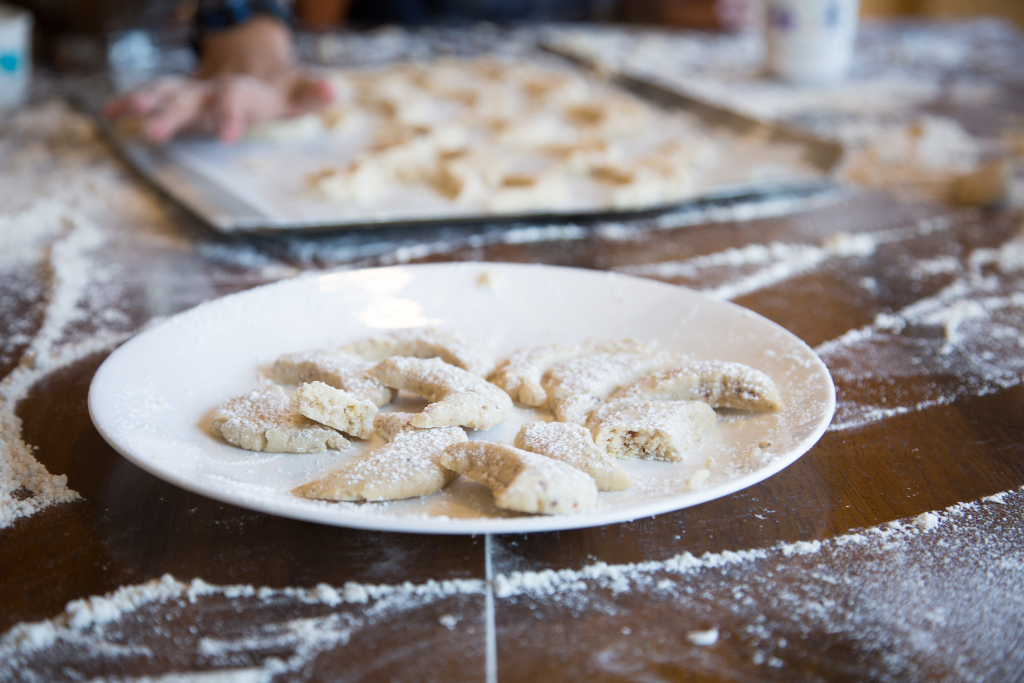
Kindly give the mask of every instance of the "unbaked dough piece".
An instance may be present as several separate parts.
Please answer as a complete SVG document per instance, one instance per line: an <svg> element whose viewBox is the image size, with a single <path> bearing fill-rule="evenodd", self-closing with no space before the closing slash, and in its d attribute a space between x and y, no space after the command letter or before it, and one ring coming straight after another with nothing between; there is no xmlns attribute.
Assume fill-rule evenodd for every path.
<svg viewBox="0 0 1024 683"><path fill-rule="evenodd" d="M441 489L459 475L439 463L445 449L453 444L467 441L465 431L457 426L435 429L400 428L391 433L389 442L380 448L346 462L338 469L291 491L296 495L308 498L345 501L371 501L403 499L431 494Z"/></svg>
<svg viewBox="0 0 1024 683"><path fill-rule="evenodd" d="M641 352L637 353L602 353L569 360L551 368L543 379L542 385L548 396L549 406L559 421L584 424L592 411L615 390L653 372L684 363L687 359L677 354Z"/></svg>
<svg viewBox="0 0 1024 683"><path fill-rule="evenodd" d="M563 462L591 476L595 481L599 491L618 491L630 488L633 482L623 468L595 446L592 434L585 427L575 424L556 422L528 422L523 425L515 437L514 444L516 448L535 453Z"/></svg>
<svg viewBox="0 0 1024 683"><path fill-rule="evenodd" d="M686 451L702 438L702 434L716 424L717 415L708 404L698 401L664 401L637 403L631 400L621 400L607 403L594 413L588 421L588 426L593 434L596 445L611 457L629 459L638 457L649 460L677 461L682 459Z"/></svg>
<svg viewBox="0 0 1024 683"><path fill-rule="evenodd" d="M725 361L695 361L681 366L660 371L619 389L609 397L609 401L619 399L630 399L644 401L678 401L695 400L704 402L715 408L730 408L746 410L776 412L782 409L783 405L778 389L773 380L761 371L741 363Z"/></svg>
<svg viewBox="0 0 1024 683"><path fill-rule="evenodd" d="M496 189L486 205L488 211L500 214L526 214L542 210L561 210L571 203L571 189L562 175L554 173L544 173L533 177L522 176L510 178L511 182L506 183Z"/></svg>
<svg viewBox="0 0 1024 683"><path fill-rule="evenodd" d="M393 356L406 356L418 358L439 358L449 364L463 369L485 378L494 368L494 359L490 352L481 344L471 340L458 333L442 331L432 328L417 328L397 331L357 342L342 349L372 361L380 361Z"/></svg>
<svg viewBox="0 0 1024 683"><path fill-rule="evenodd" d="M212 434L221 436L228 442L250 451L289 453L319 453L327 448L338 449L348 443L340 433L306 418L290 408L287 393L280 386L267 386L255 390L246 395L226 401L214 414L211 426Z"/></svg>
<svg viewBox="0 0 1024 683"><path fill-rule="evenodd" d="M360 400L348 393L334 388L322 382L316 381L302 384L292 396L292 406L295 411L308 418L342 432L366 439L371 438L374 433L373 420L378 410L373 402Z"/></svg>
<svg viewBox="0 0 1024 683"><path fill-rule="evenodd" d="M464 426L482 430L487 430L507 420L511 415L513 403L506 393L480 376L449 364L438 358L423 359L411 357L393 357L382 360L369 374L386 386L419 394L429 402L422 412L411 419L410 424L418 428Z"/></svg>
<svg viewBox="0 0 1024 683"><path fill-rule="evenodd" d="M492 442L472 441L448 447L439 460L443 466L460 473L492 489L495 503L500 508L521 512L547 514L570 514L584 511L593 507L597 499L597 486L591 477L559 461L506 445Z"/></svg>
<svg viewBox="0 0 1024 683"><path fill-rule="evenodd" d="M393 399L395 392L367 375L367 371L375 367L373 363L339 350L319 350L303 353L286 354L279 357L269 371L269 378L282 384L296 384L318 381L345 392L360 400L370 401L379 407L387 404Z"/></svg>
<svg viewBox="0 0 1024 683"><path fill-rule="evenodd" d="M308 114L268 121L253 125L245 132L248 139L268 141L280 143L287 142L300 142L313 139L321 135L325 130L320 116L314 112Z"/></svg>
<svg viewBox="0 0 1024 683"><path fill-rule="evenodd" d="M980 164L971 172L958 176L953 184L952 192L954 201L962 205L981 206L997 204L1005 201L1009 193L1012 176L1010 163L1005 158Z"/></svg>
<svg viewBox="0 0 1024 683"><path fill-rule="evenodd" d="M623 340L590 340L578 345L572 345L556 343L532 347L517 351L501 363L489 379L504 390L514 399L528 406L543 406L547 401L547 394L541 383L544 373L553 366L572 359L599 353L632 352L643 352L651 350L649 344L630 339Z"/></svg>

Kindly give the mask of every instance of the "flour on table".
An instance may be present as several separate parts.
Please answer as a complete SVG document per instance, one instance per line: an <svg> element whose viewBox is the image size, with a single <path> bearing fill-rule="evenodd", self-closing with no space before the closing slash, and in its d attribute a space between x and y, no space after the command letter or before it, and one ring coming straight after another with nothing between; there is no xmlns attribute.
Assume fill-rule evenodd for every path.
<svg viewBox="0 0 1024 683"><path fill-rule="evenodd" d="M848 182L867 187L898 187L921 197L935 197L949 201L957 199L964 177L974 174L979 162L980 152L978 142L954 120L932 116L919 118L905 124L899 124L879 129L848 154L841 171L843 179ZM979 189L964 185L960 191L959 199L974 199L978 204L989 198Z"/></svg>
<svg viewBox="0 0 1024 683"><path fill-rule="evenodd" d="M230 669L233 654L248 653L248 670L268 676L302 672L326 652L344 647L358 634L418 616L426 605L442 608L440 638L458 638L462 649L474 654L484 647L484 631L465 631L490 589L498 612L512 605L531 605L543 617L533 630L534 635L598 663L603 671L643 671L645 666L667 664L710 675L742 655L766 672L799 673L800 663L817 656L804 641L806 632L826 633L851 645L881 681L921 678L936 665L964 680L1005 679L1024 666L1021 652L1013 647L1018 634L993 625L1015 623L1023 604L1016 588L1024 562L1023 527L1018 511L1024 502L1024 488L999 493L1000 503L983 499L823 540L800 553L787 552L794 544L693 555L685 551L671 557L634 564L591 563L575 570L516 570L505 540L497 536L494 580L465 579L389 585L350 583L307 588L212 585L197 578L185 583L169 576L70 602L62 613L46 620L16 624L0 637L0 675L9 669L47 679L88 652L90 660L131 672L144 665L149 676L172 672L154 667L152 644L166 642L169 628L180 656L200 659L209 671ZM623 639L623 597L637 608L672 603L678 619L669 624L648 623L643 639ZM561 623L582 611L601 614L608 627L591 629L585 641L565 642L545 624ZM195 618L226 603L240 615L241 630L228 634L218 631L218 622ZM657 647L662 636L673 635L671 652ZM176 632L174 624L193 623L196 630ZM725 638L730 646L720 653L715 646ZM174 672L182 676L192 670L175 665ZM942 562L951 553L963 562ZM715 624L705 620L708 613L719 615Z"/></svg>

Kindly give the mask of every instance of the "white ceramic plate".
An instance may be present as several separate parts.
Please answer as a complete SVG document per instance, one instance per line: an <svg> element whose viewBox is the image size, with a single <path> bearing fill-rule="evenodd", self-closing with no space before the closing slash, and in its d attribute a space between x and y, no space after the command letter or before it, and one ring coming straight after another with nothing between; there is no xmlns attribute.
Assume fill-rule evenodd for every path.
<svg viewBox="0 0 1024 683"><path fill-rule="evenodd" d="M687 507L732 493L762 480L792 463L819 439L833 415L836 394L827 368L808 346L781 327L741 307L676 286L616 274L534 265L467 263L383 268L301 277L207 302L137 336L112 353L96 374L89 393L90 416L103 437L126 458L163 480L213 499L272 514L340 526L419 533L509 533L577 528L625 521ZM210 413L223 401L251 390L262 380L261 371L280 354L334 346L390 330L433 325L472 335L492 345L499 356L532 344L629 337L657 342L659 349L689 353L697 358L739 361L763 370L777 382L786 406L778 415L720 411L721 421L681 463L623 462L636 484L629 491L600 494L596 509L572 516L532 516L495 509L488 489L462 478L432 496L395 502L335 503L302 499L288 493L294 487L313 479L370 446L354 442L346 451L309 455L250 453L209 434ZM486 432L469 431L470 437L510 442L521 424L546 413L517 406L511 421Z"/></svg>

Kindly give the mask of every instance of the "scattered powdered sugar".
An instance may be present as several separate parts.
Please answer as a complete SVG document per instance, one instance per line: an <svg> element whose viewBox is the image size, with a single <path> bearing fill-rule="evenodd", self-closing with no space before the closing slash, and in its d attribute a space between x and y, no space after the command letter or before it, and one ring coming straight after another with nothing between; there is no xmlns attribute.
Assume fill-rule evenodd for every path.
<svg viewBox="0 0 1024 683"><path fill-rule="evenodd" d="M499 538L492 589L498 614L522 604L546 618L531 625L533 636L560 645L550 627L583 610L601 614L607 629L594 622L586 640L574 641L573 648L586 650L590 660L613 669L666 659L700 673L720 670L724 660L743 652L754 665L797 670L802 662L829 661L817 649L822 634L853 649L878 681L918 679L937 671L951 672L959 681L1001 680L1024 664L1013 629L1024 603L1016 588L1024 557L1024 526L1019 515L1006 515L1024 505L1024 489L1018 489L821 541L781 543L769 548L692 555L686 552L664 560L620 565L596 563L575 570L501 571L510 562ZM177 676L199 668L230 675L240 669L253 680L298 674L330 651L348 647L361 632L412 623L419 609L440 604L444 611L427 621L441 627L430 638L457 637L463 648L483 650L484 633L476 631L489 583L475 579L380 585L350 582L338 587L322 584L309 588L271 588L248 585L212 585L198 579L185 583L167 576L69 603L62 614L45 621L18 624L0 637L0 680L47 679L89 666L131 672L147 661L147 676L169 673L158 667L173 666ZM635 609L662 609L670 601L676 618L669 623L649 622L629 653L616 649L636 627L621 626L623 603ZM670 654L656 646L680 624L691 624L681 648L676 634ZM174 650L176 664L154 664L153 655ZM232 625L216 616L228 606ZM708 613L718 614L716 624L705 621ZM715 649L724 637L730 648Z"/></svg>
<svg viewBox="0 0 1024 683"><path fill-rule="evenodd" d="M687 640L694 645L701 646L711 646L718 642L719 634L717 627L703 631L690 631L687 635Z"/></svg>
<svg viewBox="0 0 1024 683"><path fill-rule="evenodd" d="M880 312L870 325L852 330L815 348L829 367L838 386L838 406L831 430L855 427L882 418L953 402L958 397L984 395L1019 385L1024 377L1024 289L1024 229L998 248L974 249L962 261L948 262L941 275L952 277L949 283L930 296L924 297L896 312ZM892 393L883 377L901 379L899 395ZM947 377L952 381L934 381L935 377Z"/></svg>
<svg viewBox="0 0 1024 683"><path fill-rule="evenodd" d="M930 296L925 296L898 311L879 311L872 324L849 331L815 347L836 380L838 395L837 413L830 430L847 429L878 420L953 402L959 396L978 396L1020 384L1024 366L1024 227L998 247L981 247L960 256L948 254L903 260L912 286L931 278L946 277L950 282ZM719 298L730 299L757 292L819 269L827 262L872 258L879 246L909 243L940 231L950 231L972 218L967 213L923 219L907 226L857 234L835 233L818 245L794 243L751 244L677 261L664 261L617 268L620 272L662 279L696 288ZM897 376L907 383L894 394L886 379ZM934 377L954 378L949 382L935 382Z"/></svg>
<svg viewBox="0 0 1024 683"><path fill-rule="evenodd" d="M935 513L929 512L925 512L914 519L916 525L923 531L930 531L938 527L940 519Z"/></svg>
<svg viewBox="0 0 1024 683"><path fill-rule="evenodd" d="M988 624L1010 623L1021 608L1016 589L1023 561L1020 519L1006 516L1021 505L1019 492L1003 492L969 504L829 540L781 544L775 548L680 557L636 565L597 565L574 572L508 572L498 575L493 586L507 601L553 595L552 610L562 603L613 611L605 592L674 599L692 619L695 633L717 632L722 639L738 638L756 663L779 667L801 653L799 642L820 626L877 663L877 679L921 678L940 669L964 680L1006 678L1024 664L1009 637ZM22 440L16 405L46 373L108 348L128 332L116 306L89 301L109 273L100 252L135 238L173 251L193 249L175 226L174 214L128 178L96 139L89 122L59 105L45 105L0 123L0 156L12 161L0 173L6 191L0 197L0 273L20 275L25 263L42 266L25 277L38 281L39 321L11 336L0 354L20 353L25 360L0 382L0 529L48 505L77 498L63 476L49 475ZM0 641L0 681L37 670L41 680L58 676L62 648L93 655L99 662L149 660L166 618L187 609L218 608L224 600L260 619L241 619L241 631L226 633L212 627L183 644L223 673L187 675L189 680L261 680L298 670L327 650L344 645L365 624L369 609L383 620L432 601L485 592L484 582L376 587L353 583L341 588L279 589L184 584L168 579L73 603L56 620L15 626ZM979 248L962 255L929 255L907 263L912 279L950 278L946 286L898 310L879 312L873 322L817 347L836 377L840 392L836 430L1019 385L1024 364L1022 277L1024 270L1024 233L999 246ZM257 269L265 279L291 274L270 252L311 265L366 258L400 261L461 248L583 238L626 239L637 232L633 225L610 223L597 226L533 226L477 232L435 230L417 238L390 233L380 238L349 235L283 238L271 247L206 242L195 250L210 263ZM658 277L687 279L725 299L781 283L831 260L869 258L879 246L950 227L936 220L881 233L839 234L819 244L768 243L628 271ZM781 215L827 200L822 195L688 209L653 219L643 230ZM704 605L735 607L730 623L699 623ZM447 606L439 626L459 633L467 621ZM910 390L890 395L881 381L896 369ZM600 658L610 669L623 663L624 652L607 649ZM303 616L279 614L296 605L317 608ZM69 327L86 323L98 325L86 334L71 333ZM242 652L257 653L242 666L233 657ZM839 600L820 587L843 586ZM949 556L965 560L951 568L942 561ZM365 609L339 616L338 607ZM948 546L932 555L930 542ZM952 377L950 382L932 382L929 377Z"/></svg>
<svg viewBox="0 0 1024 683"><path fill-rule="evenodd" d="M51 372L112 347L129 336L140 321L124 310L137 301L125 288L143 280L145 319L177 310L164 308L162 274L185 280L193 274L180 270L180 256L195 247L181 232L183 219L140 185L99 139L93 122L59 101L50 101L0 115L0 185L4 190L0 195L0 309L12 325L0 343L0 363L10 369L0 384L0 529L53 504L78 499L63 475L51 475L35 456L33 447L23 442L16 408L34 384ZM124 255L142 251L145 276L131 272L141 266ZM277 264L269 264L264 273L274 275ZM203 280L196 278L193 287L202 292Z"/></svg>
<svg viewBox="0 0 1024 683"><path fill-rule="evenodd" d="M5 243L13 248L6 252L8 259L13 254L23 258L44 257L46 287L43 320L23 352L20 365L0 381L0 528L8 526L17 518L24 517L55 503L76 500L80 495L68 488L66 475L52 475L35 459L32 447L20 440L21 422L15 412L16 406L36 381L49 372L108 347L121 339L121 335L101 335L74 345L60 344L66 328L87 313L78 306L92 274L85 253L102 245L102 240L97 229L86 219L53 202L36 204L23 212L0 220L1 237L14 236ZM49 237L48 249L40 249L40 242L46 243Z"/></svg>
<svg viewBox="0 0 1024 683"><path fill-rule="evenodd" d="M852 649L872 680L894 681L949 676L957 680L978 681L1012 678L1024 663L1017 645L1019 616L1024 600L1017 589L1024 552L1024 525L1019 514L1011 516L982 500L820 541L783 544L763 550L711 553L698 557L685 553L663 561L621 565L594 564L577 570L498 573L494 585L499 610L510 607L502 601L524 605L546 618L530 626L549 647L579 647L603 669L636 678L650 666L684 667L693 674L725 671L737 653L745 653L753 665L787 669L793 677L807 665L830 668L836 661L816 650L825 644ZM589 628L586 643L562 641L557 632L544 626L583 612L602 614L602 626ZM672 604L671 624L649 619L638 639L624 641L619 626L639 611L657 614ZM1024 502L1024 489L998 494L1013 511ZM685 636L694 649L679 646L679 624L697 626ZM724 637L729 640L729 648L706 650ZM715 614L718 623L708 623L707 614Z"/></svg>
<svg viewBox="0 0 1024 683"><path fill-rule="evenodd" d="M821 246L808 244L791 244L776 242L768 244L751 244L738 248L730 248L720 252L694 257L685 261L669 261L617 268L618 272L664 279L686 278L704 283L724 276L728 278L719 285L703 288L704 292L716 298L730 300L780 283L815 269L827 260L833 258L845 259L870 257L874 252L878 243L891 240L891 235L883 235L836 233L828 238Z"/></svg>
<svg viewBox="0 0 1024 683"><path fill-rule="evenodd" d="M851 151L844 160L841 175L846 182L862 186L885 188L898 187L905 193L917 198L951 199L954 195L956 182L963 176L972 172L979 162L981 151L979 142L954 120L935 116L922 116L905 123L878 125L866 132L861 127L856 134L845 136Z"/></svg>
<svg viewBox="0 0 1024 683"><path fill-rule="evenodd" d="M872 257L880 245L892 244L949 229L954 223L946 217L939 216L921 220L908 226L885 230L852 234L844 232L833 233L819 244L791 243L748 244L744 246L693 257L683 261L665 261L616 268L618 272L667 280L690 286L721 299L732 299L779 284L809 272L831 259L855 259ZM949 266L946 262L942 272L948 272Z"/></svg>
<svg viewBox="0 0 1024 683"><path fill-rule="evenodd" d="M0 681L23 680L26 675L42 680L68 676L73 671L88 675L99 661L98 672L107 672L116 660L119 671L154 671L145 661L172 649L179 654L173 661L204 668L218 672L227 680L269 680L273 677L299 674L323 653L346 645L358 631L442 601L461 608L467 600L484 593L487 585L481 580L461 579L389 586L350 582L338 588L323 583L311 588L274 588L240 585L214 586L197 578L186 584L166 575L143 584L121 587L112 593L69 602L64 613L50 620L16 625L0 638ZM227 605L232 616L240 616L241 627L230 626L215 615ZM460 620L449 615L441 618L446 632L455 630ZM182 680L196 680L187 669L183 672L173 663ZM235 679L239 660L246 662L241 679ZM188 625L171 634L172 622Z"/></svg>

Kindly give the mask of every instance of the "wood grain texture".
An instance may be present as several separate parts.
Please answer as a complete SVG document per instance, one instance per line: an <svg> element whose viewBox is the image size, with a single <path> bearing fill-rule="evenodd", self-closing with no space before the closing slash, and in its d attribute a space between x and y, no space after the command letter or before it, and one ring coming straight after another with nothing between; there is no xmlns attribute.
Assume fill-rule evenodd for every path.
<svg viewBox="0 0 1024 683"><path fill-rule="evenodd" d="M793 681L1019 679L1024 666L1023 581L1024 505L982 500L1024 486L1024 388L1020 379L999 383L965 367L1001 361L983 344L938 351L947 329L938 324L909 323L903 334L824 357L835 378L843 419L797 462L757 485L698 506L625 523L580 530L487 537L396 534L335 528L265 515L209 500L158 480L118 455L91 425L86 404L88 385L107 352L94 354L44 376L17 406L22 438L51 473L65 475L81 501L53 506L0 530L0 648L20 634L15 625L50 619L49 626L68 624L67 603L170 576L186 584L197 578L217 590L148 603L108 624L91 624L75 634L119 646L99 655L85 643L20 648L16 664L0 662L0 681L122 679L187 672L236 672L238 680L377 681ZM814 348L927 300L949 296L949 286L971 274L971 257L1021 238L1022 213L900 201L881 192L847 191L779 216L735 221L645 218L623 224L585 223L560 236L523 238L519 226L486 225L243 238L216 236L164 204L176 239L141 250L113 243L98 263L110 271L105 286L125 330L214 298L307 270L404 264L409 253L428 254L411 262L487 261L546 264L622 272L713 292L758 272L753 260L727 271L693 266L702 257L776 245L820 254L839 236L870 235L875 249L861 254L824 254L814 265L737 294L733 300L787 328ZM0 374L19 368L28 339L41 324L45 292L31 272L0 282L0 333L5 336ZM1021 291L1021 271L990 264L978 271L972 296ZM982 341L1024 337L1020 308L1009 306L1001 318L979 316ZM666 571L665 560L685 555L745 553L746 561L689 572ZM918 533L920 515L973 501L970 514L931 533ZM379 594L337 601L297 591L325 585L343 592L347 581L380 588ZM517 572L558 589L500 593L487 580ZM579 570L608 564L625 585L580 579ZM973 123L982 134L1006 118L977 114ZM717 642L695 646L690 635L714 628ZM824 542L820 552L801 554L785 544ZM1004 112L1023 97L1007 85ZM74 324L86 332L99 324L88 316ZM268 587L266 600L238 586ZM446 594L441 581L466 581ZM886 546L886 529L903 535Z"/></svg>

